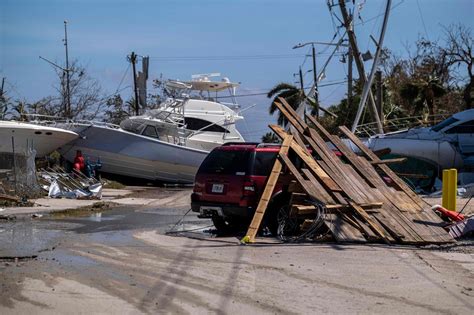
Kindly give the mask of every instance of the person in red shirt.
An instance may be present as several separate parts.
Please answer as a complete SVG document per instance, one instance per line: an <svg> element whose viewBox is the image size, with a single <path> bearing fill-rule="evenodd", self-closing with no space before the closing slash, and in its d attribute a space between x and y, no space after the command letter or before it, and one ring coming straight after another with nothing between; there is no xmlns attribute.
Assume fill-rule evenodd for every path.
<svg viewBox="0 0 474 315"><path fill-rule="evenodd" d="M73 169L77 171L78 172L83 172L85 168L85 161L81 151L79 150L76 151L76 157L75 155Z"/></svg>

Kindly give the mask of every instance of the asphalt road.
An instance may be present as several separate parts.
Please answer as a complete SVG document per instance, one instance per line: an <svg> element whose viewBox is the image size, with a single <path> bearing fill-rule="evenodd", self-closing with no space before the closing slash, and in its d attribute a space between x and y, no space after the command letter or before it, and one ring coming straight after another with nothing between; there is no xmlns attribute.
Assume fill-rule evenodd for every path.
<svg viewBox="0 0 474 315"><path fill-rule="evenodd" d="M109 211L72 217L66 216L0 222L0 314L50 313L73 314L107 313L240 314L280 313L287 314L416 313L471 314L474 307L474 272L473 241L468 241L456 246L424 248L377 245L299 244L280 244L272 238L261 238L260 243L250 246L239 245L239 237L216 237L209 220L199 220L194 214L188 213L178 225L189 207L189 190L171 189L156 189L134 197L155 199L155 201L139 207L121 206Z"/></svg>

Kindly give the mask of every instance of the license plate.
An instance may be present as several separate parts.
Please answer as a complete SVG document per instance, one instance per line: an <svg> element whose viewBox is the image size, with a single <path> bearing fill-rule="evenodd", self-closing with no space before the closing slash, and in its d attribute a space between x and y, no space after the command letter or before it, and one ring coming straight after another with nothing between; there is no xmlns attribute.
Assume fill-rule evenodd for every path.
<svg viewBox="0 0 474 315"><path fill-rule="evenodd" d="M224 184L213 184L212 187L212 193L223 193L224 188Z"/></svg>

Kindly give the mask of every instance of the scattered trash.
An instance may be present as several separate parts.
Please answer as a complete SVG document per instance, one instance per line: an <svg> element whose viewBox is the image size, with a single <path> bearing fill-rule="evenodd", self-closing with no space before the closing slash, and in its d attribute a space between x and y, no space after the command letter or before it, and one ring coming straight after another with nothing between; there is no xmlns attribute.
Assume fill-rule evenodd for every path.
<svg viewBox="0 0 474 315"><path fill-rule="evenodd" d="M44 217L42 216L44 215L35 213L30 216L33 218L39 218Z"/></svg>
<svg viewBox="0 0 474 315"><path fill-rule="evenodd" d="M39 174L40 181L44 190L48 191L48 196L51 198L84 199L101 199L103 184L94 178L89 178L82 174L75 172L71 174L66 173L61 167L58 171L50 170L42 170Z"/></svg>
<svg viewBox="0 0 474 315"><path fill-rule="evenodd" d="M449 227L449 234L455 238L458 238L466 236L474 232L474 216L472 216L462 221L457 222Z"/></svg>
<svg viewBox="0 0 474 315"><path fill-rule="evenodd" d="M469 197L473 195L474 195L474 184L470 183L462 186L458 186L457 191L457 196L462 197ZM442 190L438 190L428 195L430 197L441 197L442 195Z"/></svg>
<svg viewBox="0 0 474 315"><path fill-rule="evenodd" d="M16 219L16 217L11 215L0 215L0 220L11 221Z"/></svg>

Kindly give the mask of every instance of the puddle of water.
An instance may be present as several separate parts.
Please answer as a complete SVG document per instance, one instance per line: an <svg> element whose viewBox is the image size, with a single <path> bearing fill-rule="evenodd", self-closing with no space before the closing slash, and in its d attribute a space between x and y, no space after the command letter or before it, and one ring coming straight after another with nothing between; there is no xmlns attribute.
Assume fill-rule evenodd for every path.
<svg viewBox="0 0 474 315"><path fill-rule="evenodd" d="M92 212L88 216L72 217L46 217L36 220L12 221L0 222L0 256L18 257L23 256L31 256L50 248L55 247L60 240L67 239L79 240L75 234L81 235L84 241L89 241L112 245L137 245L136 241L133 236L135 230L152 229L163 235L174 226L180 228L180 233L191 233L209 237L209 222L197 218L196 214L188 213L182 226L175 226L183 217L183 211L176 209L153 209L146 212L139 212L134 209L121 207L103 212Z"/></svg>
<svg viewBox="0 0 474 315"><path fill-rule="evenodd" d="M69 265L73 265L79 268L79 269L85 267L94 267L101 264L89 258L88 257L76 255L64 250L58 250L48 255L45 255L46 258L51 257L49 256L53 257L59 261L67 263Z"/></svg>
<svg viewBox="0 0 474 315"><path fill-rule="evenodd" d="M54 246L57 239L64 234L64 231L51 229L45 229L35 222L16 222L7 226L2 226L2 233L0 233L0 257L4 256L15 257L31 256L35 255L40 251Z"/></svg>

